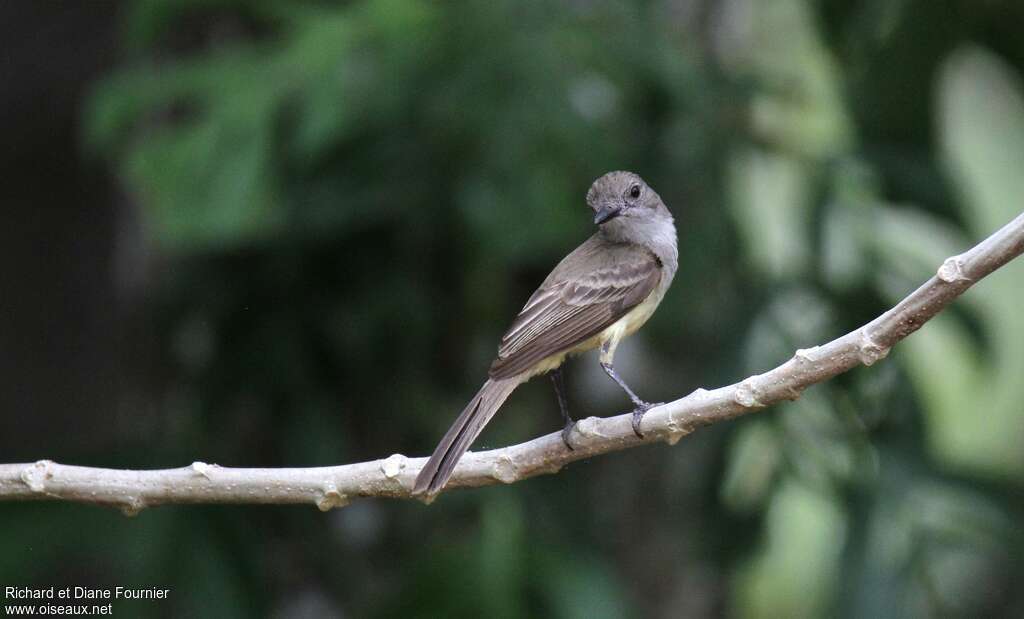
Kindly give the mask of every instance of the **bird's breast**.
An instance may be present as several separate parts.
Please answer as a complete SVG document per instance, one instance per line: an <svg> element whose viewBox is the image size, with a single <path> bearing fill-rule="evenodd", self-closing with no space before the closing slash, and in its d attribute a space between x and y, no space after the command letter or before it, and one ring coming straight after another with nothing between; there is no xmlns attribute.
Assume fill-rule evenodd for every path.
<svg viewBox="0 0 1024 619"><path fill-rule="evenodd" d="M652 292L647 298L601 334L607 334L604 339L621 339L633 334L648 321L655 311L664 295L664 290L659 287Z"/></svg>

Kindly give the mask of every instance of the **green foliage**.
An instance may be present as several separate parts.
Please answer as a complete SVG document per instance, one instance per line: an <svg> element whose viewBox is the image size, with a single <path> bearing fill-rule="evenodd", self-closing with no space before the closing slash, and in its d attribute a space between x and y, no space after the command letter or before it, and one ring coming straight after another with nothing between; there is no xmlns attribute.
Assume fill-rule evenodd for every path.
<svg viewBox="0 0 1024 619"><path fill-rule="evenodd" d="M89 142L95 151L113 155L131 188L145 202L153 237L172 252L274 242L285 236L328 238L361 225L403 217L423 218L454 209L474 234L506 238L498 248L506 256L528 252L529 244L555 245L573 221L567 213L525 235L509 219L546 220L569 209L551 209L549 205L576 201L578 178L588 178L598 161L617 161L633 157L656 135L635 136L648 88L664 89L662 106L690 96L677 81L694 70L670 61L668 43L641 47L634 43L647 19L633 20L625 7L595 7L588 20L575 20L550 6L507 3L443 7L409 0L395 0L336 8L306 6L276 24L273 39L223 43L205 53L161 62L142 62L103 83L88 112ZM514 33L504 28L508 20L525 21L536 26ZM169 11L164 4L136 11ZM569 163L571 175L552 173ZM268 17L253 9L252 19Z"/></svg>

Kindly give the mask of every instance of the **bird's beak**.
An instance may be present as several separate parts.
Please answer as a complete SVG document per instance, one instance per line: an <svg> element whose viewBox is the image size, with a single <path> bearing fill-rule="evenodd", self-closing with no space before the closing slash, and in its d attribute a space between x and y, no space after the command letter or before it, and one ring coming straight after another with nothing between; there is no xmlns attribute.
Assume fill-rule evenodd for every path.
<svg viewBox="0 0 1024 619"><path fill-rule="evenodd" d="M621 206L615 205L607 205L600 208L595 215L594 222L596 225L600 225L620 215L622 211Z"/></svg>

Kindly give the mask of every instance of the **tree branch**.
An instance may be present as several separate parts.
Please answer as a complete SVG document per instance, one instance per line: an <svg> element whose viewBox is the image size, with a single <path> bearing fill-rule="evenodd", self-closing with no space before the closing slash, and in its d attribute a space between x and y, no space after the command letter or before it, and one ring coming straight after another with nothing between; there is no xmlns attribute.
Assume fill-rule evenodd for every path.
<svg viewBox="0 0 1024 619"><path fill-rule="evenodd" d="M554 473L570 462L657 441L673 444L699 427L750 413L784 400L795 400L810 385L822 382L861 364L870 365L884 358L892 346L921 327L969 287L1024 252L1024 213L965 253L946 259L933 277L884 314L859 329L823 345L797 351L788 361L769 371L712 391L700 389L685 397L650 410L643 419L644 440L638 439L632 431L630 413L607 418L589 417L578 422L573 451L565 449L559 431L515 446L464 455L446 489L516 482L533 476ZM61 500L113 506L132 516L147 507L171 503L312 504L325 511L364 497L409 498L413 482L425 459L395 454L385 459L331 467L260 469L230 468L197 462L185 468L143 471L105 469L57 464L46 459L33 463L0 465L0 500Z"/></svg>

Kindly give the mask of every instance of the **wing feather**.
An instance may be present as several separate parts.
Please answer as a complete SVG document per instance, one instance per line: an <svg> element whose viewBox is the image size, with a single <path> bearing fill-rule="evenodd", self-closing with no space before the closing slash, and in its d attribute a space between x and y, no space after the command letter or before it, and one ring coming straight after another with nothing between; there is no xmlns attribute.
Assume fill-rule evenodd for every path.
<svg viewBox="0 0 1024 619"><path fill-rule="evenodd" d="M502 339L497 358L490 368L490 377L497 379L511 377L528 369L544 358L570 350L613 324L646 298L656 288L661 276L661 264L651 253L635 245L610 253L617 259L609 265L605 260L582 277L572 278L557 269L530 298ZM578 273L585 270L586 262L563 270ZM586 259L595 257L592 253L581 258Z"/></svg>

